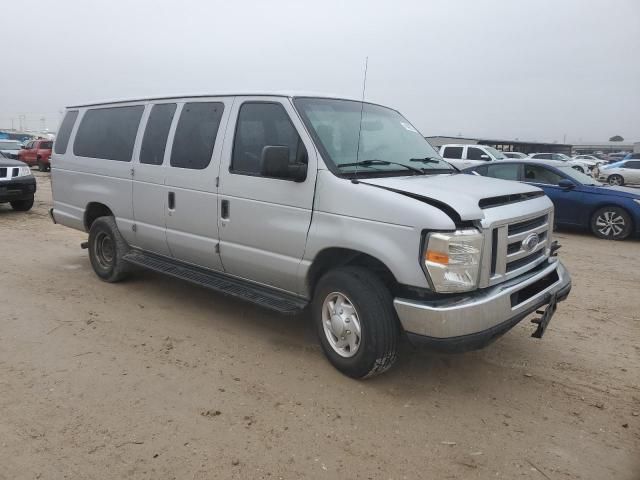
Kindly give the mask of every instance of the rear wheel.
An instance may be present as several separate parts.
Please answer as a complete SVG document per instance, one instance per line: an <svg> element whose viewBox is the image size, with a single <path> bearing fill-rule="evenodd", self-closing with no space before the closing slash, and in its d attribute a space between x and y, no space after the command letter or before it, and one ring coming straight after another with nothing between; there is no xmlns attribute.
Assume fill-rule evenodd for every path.
<svg viewBox="0 0 640 480"><path fill-rule="evenodd" d="M343 373L354 378L363 378L382 373L391 367L396 360L399 329L391 295L388 289L380 279L367 269L356 267L344 267L329 272L320 279L316 288L312 308L314 322L324 353L332 364Z"/></svg>
<svg viewBox="0 0 640 480"><path fill-rule="evenodd" d="M600 209L593 214L591 222L591 230L597 237L612 240L622 240L628 237L632 230L632 221L629 214L622 208L614 206L608 206Z"/></svg>
<svg viewBox="0 0 640 480"><path fill-rule="evenodd" d="M129 249L128 245L118 230L114 217L106 216L95 220L91 226L89 236L89 255L92 266L96 274L103 280L110 283L117 282L125 278L129 274L130 266L123 258Z"/></svg>
<svg viewBox="0 0 640 480"><path fill-rule="evenodd" d="M24 200L19 200L10 202L11 205L14 210L19 211L26 211L30 210L33 206L34 202L34 197Z"/></svg>
<svg viewBox="0 0 640 480"><path fill-rule="evenodd" d="M624 185L624 179L621 175L615 174L610 176L609 175L608 181L609 185L616 186L620 186Z"/></svg>

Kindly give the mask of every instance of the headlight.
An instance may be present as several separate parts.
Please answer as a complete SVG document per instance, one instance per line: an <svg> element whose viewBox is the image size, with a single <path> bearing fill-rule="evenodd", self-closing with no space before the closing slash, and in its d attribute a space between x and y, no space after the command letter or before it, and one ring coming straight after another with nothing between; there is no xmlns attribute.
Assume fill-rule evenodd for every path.
<svg viewBox="0 0 640 480"><path fill-rule="evenodd" d="M31 175L32 172L28 166L24 166L26 167L20 167L19 170L18 177Z"/></svg>
<svg viewBox="0 0 640 480"><path fill-rule="evenodd" d="M429 233L423 254L423 261L434 288L438 292L461 292L473 290L477 288L483 242L483 236L477 229L466 229L453 232L439 232Z"/></svg>

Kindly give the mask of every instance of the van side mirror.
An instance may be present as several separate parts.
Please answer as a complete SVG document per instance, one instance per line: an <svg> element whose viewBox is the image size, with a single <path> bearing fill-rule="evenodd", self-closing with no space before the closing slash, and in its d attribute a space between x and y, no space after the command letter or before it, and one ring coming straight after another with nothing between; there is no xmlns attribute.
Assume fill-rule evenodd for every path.
<svg viewBox="0 0 640 480"><path fill-rule="evenodd" d="M262 151L261 166L261 175L274 178L289 179L297 182L301 182L305 180L307 175L307 164L303 163L289 163L289 146L266 145Z"/></svg>
<svg viewBox="0 0 640 480"><path fill-rule="evenodd" d="M575 188L576 187L575 183L568 179L563 179L558 182L558 186L563 189L566 190L571 190Z"/></svg>

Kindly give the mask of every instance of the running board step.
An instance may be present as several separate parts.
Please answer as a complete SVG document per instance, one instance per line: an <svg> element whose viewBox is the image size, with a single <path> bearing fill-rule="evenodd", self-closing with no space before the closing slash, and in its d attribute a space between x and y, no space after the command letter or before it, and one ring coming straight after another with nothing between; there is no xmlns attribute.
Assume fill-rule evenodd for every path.
<svg viewBox="0 0 640 480"><path fill-rule="evenodd" d="M124 260L132 264L177 278L218 292L229 296L249 301L266 308L285 314L296 314L301 312L308 303L305 299L262 286L243 281L223 274L202 269L150 254L134 250L124 255Z"/></svg>

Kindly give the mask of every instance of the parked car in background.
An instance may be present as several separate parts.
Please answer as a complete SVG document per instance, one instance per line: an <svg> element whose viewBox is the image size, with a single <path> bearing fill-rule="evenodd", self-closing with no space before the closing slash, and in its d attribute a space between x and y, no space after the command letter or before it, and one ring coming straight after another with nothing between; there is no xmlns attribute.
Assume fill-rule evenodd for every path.
<svg viewBox="0 0 640 480"><path fill-rule="evenodd" d="M565 162L524 160L502 162L498 164L473 167L464 171L490 177L521 181L541 188L553 202L555 207L555 224L559 225L589 228L594 235L600 238L616 240L623 240L633 233L640 232L640 192L628 188L606 186L569 166Z"/></svg>
<svg viewBox="0 0 640 480"><path fill-rule="evenodd" d="M634 159L640 160L640 152L636 152L638 153L630 153L625 156L623 160L636 160Z"/></svg>
<svg viewBox="0 0 640 480"><path fill-rule="evenodd" d="M0 152L4 154L6 158L17 159L22 146L21 142L16 140L0 139Z"/></svg>
<svg viewBox="0 0 640 480"><path fill-rule="evenodd" d="M19 152L18 159L24 162L30 166L38 166L39 171L50 171L50 157L52 152L53 140L37 139L28 142Z"/></svg>
<svg viewBox="0 0 640 480"><path fill-rule="evenodd" d="M33 205L36 188L36 181L29 168L25 163L17 160L8 158L4 153L0 152L0 203L10 203L13 209L19 211L26 211L31 209Z"/></svg>
<svg viewBox="0 0 640 480"><path fill-rule="evenodd" d="M506 158L515 159L523 159L528 157L528 155L524 153L520 152L502 152L503 154Z"/></svg>
<svg viewBox="0 0 640 480"><path fill-rule="evenodd" d="M591 166L592 168L596 166L606 164L606 161L594 155L575 155L571 158L576 161L579 161Z"/></svg>
<svg viewBox="0 0 640 480"><path fill-rule="evenodd" d="M440 147L439 155L451 164L460 169L466 168L475 165L481 164L487 161L502 160L506 158L504 154L493 147L481 145L455 144L447 144Z"/></svg>
<svg viewBox="0 0 640 480"><path fill-rule="evenodd" d="M596 179L614 186L621 186L627 184L640 184L640 159L636 159L624 160L610 164L605 165L598 167ZM640 158L640 154L637 154Z"/></svg>
<svg viewBox="0 0 640 480"><path fill-rule="evenodd" d="M551 227L553 204L537 189L528 185L458 174L398 111L378 105L345 99L260 94L247 96L226 96L163 98L68 107L54 146L52 177L53 221L88 233L89 260L97 276L107 283L123 280L134 265L157 271L284 313L310 312L325 355L335 367L351 377L362 378L384 372L395 362L400 334L416 343L451 352L482 348L541 307L547 307L533 336L541 337L558 301L565 300L571 288L570 276L556 256Z"/></svg>
<svg viewBox="0 0 640 480"><path fill-rule="evenodd" d="M554 162L557 161L563 162L570 166L576 170L581 172L587 174L592 170L595 164L591 165L584 161L574 160L570 157L564 154L560 153L533 153L528 156L529 159L535 160L543 162L550 161Z"/></svg>
<svg viewBox="0 0 640 480"><path fill-rule="evenodd" d="M617 152L613 153L609 153L606 158L608 163L614 163L624 159L628 153L629 152Z"/></svg>

